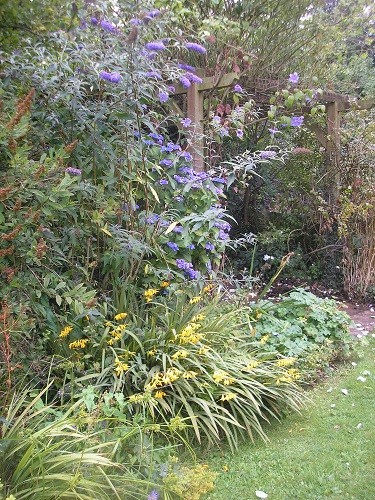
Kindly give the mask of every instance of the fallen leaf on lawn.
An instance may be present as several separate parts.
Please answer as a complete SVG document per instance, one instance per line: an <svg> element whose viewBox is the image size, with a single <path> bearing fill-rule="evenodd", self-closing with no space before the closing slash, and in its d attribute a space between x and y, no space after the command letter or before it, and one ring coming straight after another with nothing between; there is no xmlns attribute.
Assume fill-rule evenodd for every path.
<svg viewBox="0 0 375 500"><path fill-rule="evenodd" d="M328 390L327 388L327 393L331 393L333 390L333 389L331 386Z"/></svg>
<svg viewBox="0 0 375 500"><path fill-rule="evenodd" d="M346 389L342 389L341 391L344 395L348 395L349 393L350 392Z"/></svg>
<svg viewBox="0 0 375 500"><path fill-rule="evenodd" d="M366 375L367 376L371 375L371 372L367 370L364 370L362 373L362 375Z"/></svg>
<svg viewBox="0 0 375 500"><path fill-rule="evenodd" d="M367 380L366 377L360 376L358 376L357 379L358 381L365 382Z"/></svg>
<svg viewBox="0 0 375 500"><path fill-rule="evenodd" d="M364 426L362 425L364 424L360 423L355 427L358 429L362 428Z"/></svg>
<svg viewBox="0 0 375 500"><path fill-rule="evenodd" d="M266 499L268 496L268 494L263 491L259 490L255 490L257 491L255 493L256 497L263 499Z"/></svg>

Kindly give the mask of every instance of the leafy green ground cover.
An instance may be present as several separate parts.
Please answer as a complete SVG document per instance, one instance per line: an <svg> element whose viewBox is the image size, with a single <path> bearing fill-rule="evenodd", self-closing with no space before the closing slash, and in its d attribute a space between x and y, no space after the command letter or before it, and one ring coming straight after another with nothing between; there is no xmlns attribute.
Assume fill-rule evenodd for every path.
<svg viewBox="0 0 375 500"><path fill-rule="evenodd" d="M348 364L335 373L310 393L311 403L299 414L291 415L279 425L275 425L268 434L270 442L266 445L262 442L244 444L234 456L230 456L226 451L222 450L210 458L209 463L211 467L219 472L215 489L206 500L232 500L237 499L248 500L257 498L256 491L262 499L262 492L268 494L268 499L273 500L305 499L303 500L338 499L342 498L368 500L375 498L375 342L372 338L370 342L363 347L363 354L355 364Z"/></svg>

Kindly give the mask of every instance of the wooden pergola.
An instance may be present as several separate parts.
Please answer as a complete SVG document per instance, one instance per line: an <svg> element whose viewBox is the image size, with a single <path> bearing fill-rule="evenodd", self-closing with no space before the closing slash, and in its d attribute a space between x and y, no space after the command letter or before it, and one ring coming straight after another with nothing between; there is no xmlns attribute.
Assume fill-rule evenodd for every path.
<svg viewBox="0 0 375 500"><path fill-rule="evenodd" d="M202 77L202 84L193 84L187 89L180 84L176 84L174 95L187 95L186 102L186 115L194 123L195 129L190 149L196 171L203 171L205 166L204 157L204 92L229 87L238 80L238 73L228 73L217 77ZM320 97L320 101L326 105L327 113L326 130L309 120L307 124L315 134L319 143L326 149L328 161L334 164L337 162L340 148L340 113L355 109L369 109L375 106L375 99L363 100L358 100L348 95L339 94L333 91L324 91ZM284 88L288 84L287 80L277 80L254 78L247 81L245 87L256 103L265 105L269 103L270 95ZM175 101L174 106L179 115L185 116ZM339 179L335 179L335 183L339 184Z"/></svg>

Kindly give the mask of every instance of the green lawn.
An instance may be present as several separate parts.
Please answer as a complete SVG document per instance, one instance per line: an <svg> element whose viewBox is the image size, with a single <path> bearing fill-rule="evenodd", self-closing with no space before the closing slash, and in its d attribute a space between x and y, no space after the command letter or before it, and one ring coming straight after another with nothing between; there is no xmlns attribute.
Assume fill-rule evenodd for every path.
<svg viewBox="0 0 375 500"><path fill-rule="evenodd" d="M337 499L375 500L375 341L371 338L371 344L365 349L365 354L357 361L357 365L342 368L309 394L311 401L301 414L288 416L279 424L273 424L269 434L270 442L266 444L260 442L243 444L234 456L228 451L223 451L212 454L206 460L211 467L219 473L215 490L205 500L248 500L257 498L255 491L259 490L268 494L268 500L287 500L291 499L304 500ZM356 380L358 376L365 377L365 381ZM341 391L347 389L347 396Z"/></svg>

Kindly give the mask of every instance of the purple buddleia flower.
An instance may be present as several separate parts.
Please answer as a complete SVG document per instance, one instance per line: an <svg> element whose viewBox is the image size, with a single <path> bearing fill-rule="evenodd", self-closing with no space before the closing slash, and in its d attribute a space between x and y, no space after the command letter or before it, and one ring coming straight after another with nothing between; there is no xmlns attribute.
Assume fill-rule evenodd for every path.
<svg viewBox="0 0 375 500"><path fill-rule="evenodd" d="M294 127L301 127L303 125L304 117L305 116L298 116L300 117L294 116L293 116L291 120L291 126Z"/></svg>
<svg viewBox="0 0 375 500"><path fill-rule="evenodd" d="M176 173L173 177L179 185L180 184L187 184L189 181L189 179L185 177L177 175Z"/></svg>
<svg viewBox="0 0 375 500"><path fill-rule="evenodd" d="M180 156L181 156L187 161L192 161L193 159L192 155L189 152L185 151L180 154Z"/></svg>
<svg viewBox="0 0 375 500"><path fill-rule="evenodd" d="M236 84L233 89L234 92L239 93L243 92L243 91L242 87L238 84Z"/></svg>
<svg viewBox="0 0 375 500"><path fill-rule="evenodd" d="M205 245L205 249L209 251L213 251L215 248L215 247L212 243L208 242Z"/></svg>
<svg viewBox="0 0 375 500"><path fill-rule="evenodd" d="M145 47L149 50L158 51L162 51L166 49L166 47L162 41L154 41L146 44Z"/></svg>
<svg viewBox="0 0 375 500"><path fill-rule="evenodd" d="M299 76L297 72L293 72L295 73L291 73L289 77L289 82L293 84L297 84L299 80Z"/></svg>
<svg viewBox="0 0 375 500"><path fill-rule="evenodd" d="M270 159L274 158L277 154L276 151L268 150L264 151L260 151L260 154L259 154L262 159Z"/></svg>
<svg viewBox="0 0 375 500"><path fill-rule="evenodd" d="M189 65L184 63L182 63L178 64L178 66L179 68L190 72L194 72L195 70L195 68Z"/></svg>
<svg viewBox="0 0 375 500"><path fill-rule="evenodd" d="M183 202L184 198L182 197L184 196L178 195L173 198L178 202Z"/></svg>
<svg viewBox="0 0 375 500"><path fill-rule="evenodd" d="M191 83L189 79L185 76L183 76L179 78L180 83L182 84L184 88L189 88L191 87Z"/></svg>
<svg viewBox="0 0 375 500"><path fill-rule="evenodd" d="M115 25L114 25L110 22L106 20L102 20L100 23L101 28L106 31L112 33L116 33L117 31L117 29Z"/></svg>
<svg viewBox="0 0 375 500"><path fill-rule="evenodd" d="M186 128L190 126L192 122L193 121L189 118L185 118L180 121L180 122L183 126L184 127Z"/></svg>
<svg viewBox="0 0 375 500"><path fill-rule="evenodd" d="M162 147L161 150L162 152L166 152L181 151L181 146L172 142L168 142L168 144L167 145Z"/></svg>
<svg viewBox="0 0 375 500"><path fill-rule="evenodd" d="M164 159L159 162L160 165L169 167L173 164L173 160L169 159Z"/></svg>
<svg viewBox="0 0 375 500"><path fill-rule="evenodd" d="M160 102L164 103L168 101L169 99L169 95L168 93L164 91L160 91L158 95Z"/></svg>
<svg viewBox="0 0 375 500"><path fill-rule="evenodd" d="M196 245L192 243L190 244L189 244L187 248L191 250L193 250L197 247L194 246Z"/></svg>
<svg viewBox="0 0 375 500"><path fill-rule="evenodd" d="M174 252L177 252L179 249L178 245L176 243L168 241L166 245Z"/></svg>
<svg viewBox="0 0 375 500"><path fill-rule="evenodd" d="M147 16L151 18L153 18L157 17L161 14L160 10L156 9L153 10L147 13Z"/></svg>
<svg viewBox="0 0 375 500"><path fill-rule="evenodd" d="M225 127L221 127L219 131L219 135L222 137L225 137L229 135L229 132L227 128Z"/></svg>
<svg viewBox="0 0 375 500"><path fill-rule="evenodd" d="M167 90L173 94L174 92L175 94L175 87L171 85L170 84L167 88L169 89Z"/></svg>
<svg viewBox="0 0 375 500"><path fill-rule="evenodd" d="M160 179L162 180L159 180L159 184L162 185L167 185L169 184L168 180L164 179Z"/></svg>
<svg viewBox="0 0 375 500"><path fill-rule="evenodd" d="M80 176L82 173L80 169L72 167L67 167L65 170L66 173L73 176Z"/></svg>
<svg viewBox="0 0 375 500"><path fill-rule="evenodd" d="M191 83L196 83L200 84L204 81L200 77L192 73L188 72L185 75Z"/></svg>
<svg viewBox="0 0 375 500"><path fill-rule="evenodd" d="M164 137L161 134L155 133L152 132L152 133L147 134L152 138L158 141L163 141Z"/></svg>
<svg viewBox="0 0 375 500"><path fill-rule="evenodd" d="M148 500L157 500L159 499L159 495L157 491L155 490L153 490L148 494L147 499Z"/></svg>
<svg viewBox="0 0 375 500"><path fill-rule="evenodd" d="M92 17L91 20L91 24L95 26L99 24L99 22L97 18L96 17Z"/></svg>
<svg viewBox="0 0 375 500"><path fill-rule="evenodd" d="M115 84L119 83L122 79L122 77L119 73L115 72L112 73L104 71L99 72L99 76L100 78Z"/></svg>
<svg viewBox="0 0 375 500"><path fill-rule="evenodd" d="M244 134L242 129L237 129L236 133L237 137L242 139Z"/></svg>
<svg viewBox="0 0 375 500"><path fill-rule="evenodd" d="M183 231L183 227L181 226L175 226L173 230L173 232L178 233L176 234L181 234Z"/></svg>
<svg viewBox="0 0 375 500"><path fill-rule="evenodd" d="M159 221L160 217L160 216L156 214L153 214L145 218L145 220L146 224L150 224L150 225L154 224Z"/></svg>
<svg viewBox="0 0 375 500"><path fill-rule="evenodd" d="M186 43L185 46L188 50L191 50L200 54L206 54L206 48L199 44L190 42L188 43Z"/></svg>
<svg viewBox="0 0 375 500"><path fill-rule="evenodd" d="M213 176L212 181L215 182L222 184L225 184L226 182L227 181L223 178L219 177L214 177Z"/></svg>
<svg viewBox="0 0 375 500"><path fill-rule="evenodd" d="M153 78L157 80L161 80L162 78L162 76L156 71L150 71L146 72L145 76L149 78Z"/></svg>
<svg viewBox="0 0 375 500"><path fill-rule="evenodd" d="M229 236L224 230L220 229L219 231L218 238L222 240L226 240L230 237Z"/></svg>
<svg viewBox="0 0 375 500"><path fill-rule="evenodd" d="M152 140L143 139L143 143L147 146L153 146L157 144Z"/></svg>
<svg viewBox="0 0 375 500"><path fill-rule="evenodd" d="M130 24L135 25L140 25L142 24L142 20L138 18L134 18L130 19Z"/></svg>

